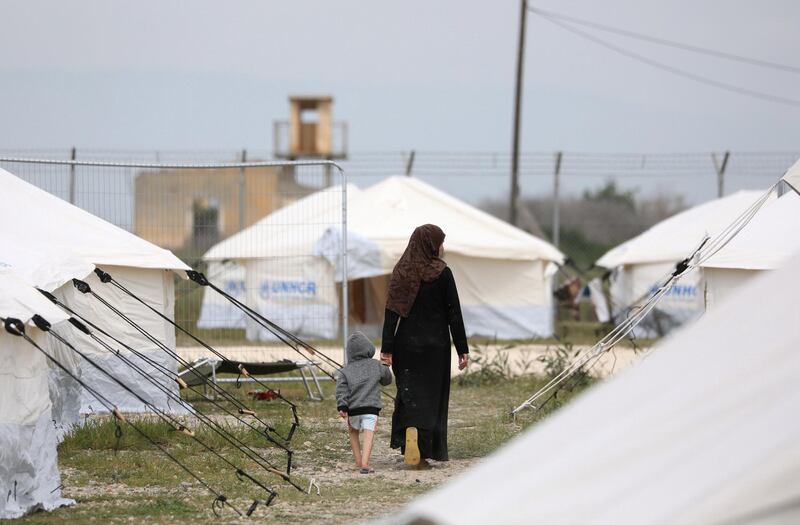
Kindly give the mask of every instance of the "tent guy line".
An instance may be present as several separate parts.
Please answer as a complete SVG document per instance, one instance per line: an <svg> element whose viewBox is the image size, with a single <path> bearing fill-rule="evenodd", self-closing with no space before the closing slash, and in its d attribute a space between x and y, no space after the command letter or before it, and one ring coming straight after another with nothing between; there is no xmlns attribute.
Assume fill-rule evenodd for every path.
<svg viewBox="0 0 800 525"><path fill-rule="evenodd" d="M40 352L51 362L75 381L103 405L114 417L118 424L125 423L162 452L166 456L215 496L212 506L228 506L240 516L244 514L229 502L226 496L213 488L198 475L190 469L150 436L131 421L124 417L116 406L105 397L78 377L57 359L52 356L33 340L25 331L24 324L18 319L0 317L6 331L12 335L21 337Z"/></svg>
<svg viewBox="0 0 800 525"><path fill-rule="evenodd" d="M270 436L269 432L277 433L272 425L264 421L228 392L205 377L198 375L201 380L205 381L223 397L237 407L239 415L228 410L220 403L208 397L200 390L189 385L185 385L188 389L219 409L262 435L269 441L283 450L287 453L287 472L291 471L293 451ZM171 371L103 330L78 314L49 293L40 290L46 297L72 315L79 318L88 324L95 330L108 337L157 369L171 380L182 382L176 372ZM136 328L174 359L181 363L180 356L166 347L140 327ZM263 432L244 420L240 415L249 415L265 427ZM120 353L93 334L91 337L108 351L119 357ZM175 393L169 393L168 399L176 399ZM182 399L177 395L178 402L183 403ZM163 385L159 385L159 390L164 391ZM268 463L267 459L261 458Z"/></svg>
<svg viewBox="0 0 800 525"><path fill-rule="evenodd" d="M51 330L51 324L40 316L36 315L33 320L37 328L47 333L78 355L92 366L121 387L145 405L163 421L175 431L180 432L188 436L228 466L234 469L236 473L243 472L243 469L224 456L219 452L199 438L196 433L189 429L184 424L157 407L134 390L105 369L84 353L79 350L59 334ZM271 488L267 487L254 478L247 477L268 493L267 501L271 502L278 494ZM224 432L216 431L217 434L242 452L236 444ZM73 324L77 329L77 324ZM216 430L212 425L212 430Z"/></svg>
<svg viewBox="0 0 800 525"><path fill-rule="evenodd" d="M656 291L650 294L644 304L628 308L636 311L618 325L583 355L571 363L545 385L521 404L512 410L511 414L515 415L525 408L536 408L533 403L552 390L560 388L565 381L588 363L599 358L602 354L611 349L637 326L678 281L683 276L699 267L701 263L717 253L733 239L752 219L776 190L781 181L774 184L714 238L706 237L699 246L687 257L675 265L674 270L662 282Z"/></svg>
<svg viewBox="0 0 800 525"><path fill-rule="evenodd" d="M223 290L207 279L203 273L192 270L186 272L188 278L201 286L208 286L227 300L251 319L274 335L282 342L291 348L300 355L313 363L315 367L331 379L335 380L334 375L319 364L314 361L312 357L319 357L329 365L337 369L342 368L342 364L333 359L300 338L276 324ZM382 394L394 400L393 396L381 389ZM308 352L311 356L305 355L303 351Z"/></svg>
<svg viewBox="0 0 800 525"><path fill-rule="evenodd" d="M164 320L224 361L229 361L225 356L210 345L181 326L164 314L154 308L116 280L108 273L99 268L95 268L95 273L99 278L102 283L110 283L118 289L127 295L143 305L156 315ZM276 390L257 378L249 374L243 364L239 363L238 368L241 375L251 378L258 385L276 394L278 398L288 405L292 411L293 422L287 436L283 440L290 442L297 428L300 424L297 412L297 406ZM236 386L241 386L238 382Z"/></svg>
<svg viewBox="0 0 800 525"><path fill-rule="evenodd" d="M179 395L170 390L164 385L154 380L147 372L124 356L121 352L115 350L95 335L82 323L73 317L68 320L77 330L91 337L109 352L117 356L124 364L137 372L140 376L153 385L170 399L175 401L181 406L185 408L193 415L198 418L199 422L206 425L213 431L231 444L249 459L268 472L273 473L277 469L274 464L256 452L252 448L232 434L206 414L182 399ZM115 382L127 390L135 397L158 413L159 409L128 388L117 379L112 377ZM83 357L70 343L65 340L55 331L48 332L63 344ZM87 357L84 357L88 361L105 375L111 377L106 370L101 368ZM252 429L261 434L260 430L251 425L247 425ZM290 463L287 467L287 475L289 474Z"/></svg>

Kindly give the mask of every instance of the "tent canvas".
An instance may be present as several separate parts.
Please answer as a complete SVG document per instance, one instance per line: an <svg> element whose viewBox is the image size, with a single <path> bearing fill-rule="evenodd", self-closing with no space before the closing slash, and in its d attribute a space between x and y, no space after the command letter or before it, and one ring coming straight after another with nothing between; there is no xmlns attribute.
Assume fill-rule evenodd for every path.
<svg viewBox="0 0 800 525"><path fill-rule="evenodd" d="M387 276L402 253L415 226L429 222L440 225L446 232L445 257L456 276L468 334L515 338L551 335L553 323L551 291L555 264L563 261L564 255L551 245L413 178L391 177L361 192L348 189L348 277L351 282L351 303L358 303L361 314L358 321L380 325L383 317ZM327 338L335 337L339 327L339 292L334 284L342 280L337 254L341 252L341 230L331 224L337 221L339 208L320 215L318 200L325 197L314 194L270 215L249 229L212 248L203 258L209 262L209 273L232 276L222 279L222 287L236 290L262 313L301 336ZM242 327L238 324L221 324L219 319L240 323L239 318L221 314L215 299L206 293L200 327ZM290 243L292 223L308 224L312 222L330 224L311 235L302 235L303 243ZM268 339L270 335L246 322L248 338ZM280 265L281 258L294 257L294 266ZM223 265L228 265L230 273L226 274ZM311 282L314 286L312 294L308 289Z"/></svg>
<svg viewBox="0 0 800 525"><path fill-rule="evenodd" d="M379 248L383 273L389 274L402 254L415 227L425 223L437 224L445 231L445 258L456 279L466 328L469 336L479 335L508 339L526 338L551 335L553 330L552 282L557 265L563 262L565 256L552 245L447 194L415 178L395 176L364 190L362 199L350 208L348 219L349 230L368 239Z"/></svg>
<svg viewBox="0 0 800 525"><path fill-rule="evenodd" d="M0 326L0 495L0 519L16 518L40 508L47 510L75 502L61 498L61 484L57 461L58 436L52 421L52 405L63 393L59 391L51 391L48 384L48 363L46 357L21 337L12 335ZM18 319L27 323L36 313L55 325L67 319L66 315L20 279L8 268L0 268L0 317ZM38 344L45 346L44 334L29 323L25 331Z"/></svg>
<svg viewBox="0 0 800 525"><path fill-rule="evenodd" d="M628 307L651 292L661 279L674 269L674 265L698 247L705 235L713 236L721 231L732 222L763 193L756 191L739 191L731 195L704 203L679 213L655 225L636 237L625 242L603 255L595 264L612 270L610 278L610 292L613 315L623 315ZM663 335L676 326L697 318L704 310L704 278L702 270L688 273L664 298L645 323L635 331L641 336Z"/></svg>
<svg viewBox="0 0 800 525"><path fill-rule="evenodd" d="M752 283L738 290L730 300L660 345L638 365L597 386L548 419L536 425L471 470L418 500L384 522L395 524L549 523L554 525L570 523L614 524L621 523L797 523L800 519L796 481L800 475L800 421L796 416L800 411L800 359L796 356L800 341L800 281L795 277L800 258L798 253L782 269L757 277Z"/></svg>
<svg viewBox="0 0 800 525"><path fill-rule="evenodd" d="M208 263L207 277L230 295L254 308L284 328L301 336L325 339L334 339L338 331L339 293L335 284L340 244L334 247L319 243L325 232L340 230L342 209L342 187L325 188L296 201L270 214L251 226L212 247L202 258ZM221 328L245 328L248 339L272 339L271 335L213 290L205 289L197 327L206 329ZM375 248L356 234L348 238L349 273L356 278L372 276L370 260L375 258ZM360 189L348 184L346 191L347 205L352 206L360 196Z"/></svg>
<svg viewBox="0 0 800 525"><path fill-rule="evenodd" d="M800 194L800 160L798 160L793 166L789 168L786 173L782 178L796 193Z"/></svg>
<svg viewBox="0 0 800 525"><path fill-rule="evenodd" d="M0 254L0 266L10 267L30 285L53 292L60 300L94 323L171 369L175 369L175 363L123 321L93 300L79 293L71 284L73 278L86 280L98 294L106 298L159 339L174 348L174 330L140 304L106 284L102 284L92 272L96 264L109 272L135 294L169 317L173 317L174 299L173 271L190 269L173 254L56 197L0 169L0 184L5 188L0 198L0 245L6 247ZM143 394L161 408L171 410L164 396L153 385L142 384L131 370L95 342L68 330L65 336L127 383L136 384ZM106 378L92 367L81 366L82 377L95 384L123 411L141 411L145 408L130 395L108 382ZM81 411L86 413L99 410L89 393L83 392L80 401ZM66 388L71 381L61 372L54 370L52 381ZM77 414L62 413L56 418L67 424L77 420ZM55 342L51 344L52 350L66 356L70 353ZM164 380L172 388L178 389L176 383ZM145 369L152 371L152 365L144 365ZM154 373L153 378L163 379L160 375Z"/></svg>
<svg viewBox="0 0 800 525"><path fill-rule="evenodd" d="M705 275L705 296L707 308L715 307L735 290L760 273L780 267L796 252L800 249L800 237L797 233L797 227L800 223L800 194L790 191L779 198L766 204L742 230L742 231L718 252L701 264Z"/></svg>

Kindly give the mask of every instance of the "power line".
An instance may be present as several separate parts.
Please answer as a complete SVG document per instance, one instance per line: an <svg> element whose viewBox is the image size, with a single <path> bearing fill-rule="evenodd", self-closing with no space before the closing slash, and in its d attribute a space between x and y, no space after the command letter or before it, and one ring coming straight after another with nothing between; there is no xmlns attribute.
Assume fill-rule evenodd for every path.
<svg viewBox="0 0 800 525"><path fill-rule="evenodd" d="M672 40L652 36L624 29L590 21L554 12L531 7L530 11L545 18L556 19L636 39L675 48L742 63L793 73L800 74L800 67L739 55L733 53L711 49Z"/></svg>
<svg viewBox="0 0 800 525"><path fill-rule="evenodd" d="M540 14L541 17L567 31L620 54L669 73L730 92L775 103L779 103L796 107L800 107L800 100L769 94L745 88L719 81L668 65L645 56L625 49L560 21Z"/></svg>

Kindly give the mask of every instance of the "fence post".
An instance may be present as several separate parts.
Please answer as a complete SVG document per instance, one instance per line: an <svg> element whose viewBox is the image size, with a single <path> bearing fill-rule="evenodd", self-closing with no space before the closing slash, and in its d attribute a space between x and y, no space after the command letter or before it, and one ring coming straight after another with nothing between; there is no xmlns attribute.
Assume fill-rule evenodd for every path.
<svg viewBox="0 0 800 525"><path fill-rule="evenodd" d="M405 170L405 176L410 177L412 174L413 166L415 158L415 150L412 149L407 160Z"/></svg>
<svg viewBox="0 0 800 525"><path fill-rule="evenodd" d="M242 231L246 225L246 167L240 167L239 180L239 231ZM247 150L243 149L241 153L241 162L243 163L247 162Z"/></svg>
<svg viewBox="0 0 800 525"><path fill-rule="evenodd" d="M555 155L554 178L553 201L553 217L552 219L553 243L558 249L560 242L560 172L563 153L559 150Z"/></svg>
<svg viewBox="0 0 800 525"><path fill-rule="evenodd" d="M724 197L724 177L730 155L730 151L726 151L723 155L721 163L718 162L716 153L712 153L712 158L717 176L717 180L718 198Z"/></svg>
<svg viewBox="0 0 800 525"><path fill-rule="evenodd" d="M70 164L69 187L69 202L74 205L75 203L75 164ZM71 160L76 160L76 147L72 147L71 152Z"/></svg>

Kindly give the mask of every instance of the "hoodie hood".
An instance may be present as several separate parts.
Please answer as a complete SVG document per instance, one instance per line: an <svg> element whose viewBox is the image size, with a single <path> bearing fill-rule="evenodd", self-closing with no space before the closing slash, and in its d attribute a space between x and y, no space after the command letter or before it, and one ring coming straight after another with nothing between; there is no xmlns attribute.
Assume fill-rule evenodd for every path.
<svg viewBox="0 0 800 525"><path fill-rule="evenodd" d="M346 349L348 358L348 362L364 359L372 359L375 353L375 347L365 335L361 331L357 331L348 337Z"/></svg>

